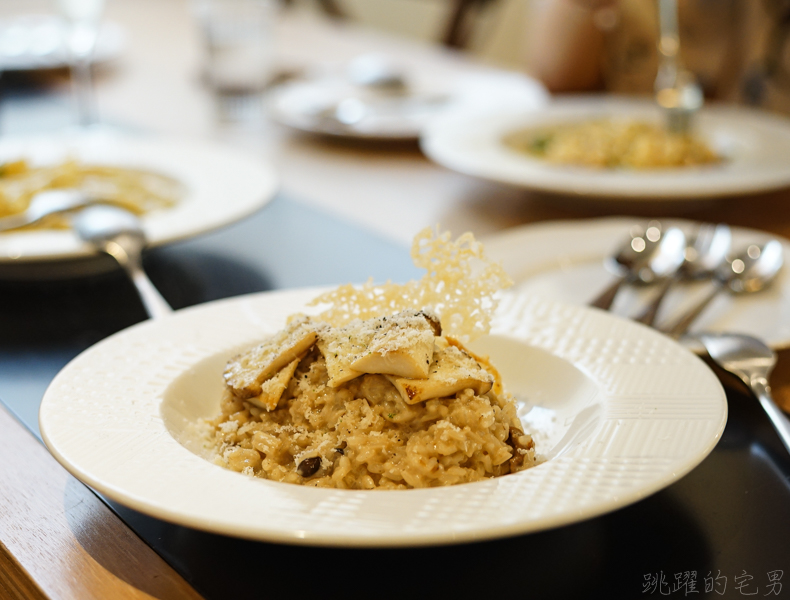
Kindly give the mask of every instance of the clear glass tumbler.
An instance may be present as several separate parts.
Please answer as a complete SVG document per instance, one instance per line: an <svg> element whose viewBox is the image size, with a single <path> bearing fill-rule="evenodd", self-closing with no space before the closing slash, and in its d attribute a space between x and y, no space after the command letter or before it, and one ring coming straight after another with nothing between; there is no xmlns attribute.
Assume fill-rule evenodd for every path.
<svg viewBox="0 0 790 600"><path fill-rule="evenodd" d="M273 39L273 22L275 8L271 0L195 0L205 46L204 78L217 97L221 111L256 103L260 105L260 98L272 76L274 44Z"/></svg>
<svg viewBox="0 0 790 600"><path fill-rule="evenodd" d="M58 4L61 14L67 23L67 45L69 53L73 80L79 115L79 121L82 126L89 126L95 124L98 120L98 114L94 94L91 67L93 53L98 35L101 18L105 2L101 0L59 0Z"/></svg>

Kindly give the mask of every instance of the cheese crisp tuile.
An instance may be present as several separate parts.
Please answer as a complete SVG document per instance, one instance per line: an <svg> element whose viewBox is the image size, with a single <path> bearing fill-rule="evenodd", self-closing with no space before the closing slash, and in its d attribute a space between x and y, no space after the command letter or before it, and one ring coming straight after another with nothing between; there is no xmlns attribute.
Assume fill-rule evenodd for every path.
<svg viewBox="0 0 790 600"><path fill-rule="evenodd" d="M316 342L321 325L313 323L309 317L302 317L291 322L287 327L264 342L230 361L227 365L224 374L225 381L237 397L245 399L261 395L261 383L275 376L284 366L302 357Z"/></svg>
<svg viewBox="0 0 790 600"><path fill-rule="evenodd" d="M446 333L464 342L469 342L489 331L492 317L498 303L497 292L512 285L512 281L500 264L490 261L485 255L482 244L470 233L465 233L453 241L449 232L440 233L428 227L415 236L411 253L415 265L427 271L419 281L412 280L404 284L387 283L376 286L370 281L361 286L345 285L319 296L310 303L314 306L331 305L317 317L335 326L343 326L355 319L368 319L392 314L409 308L419 310L430 307L440 318Z"/></svg>

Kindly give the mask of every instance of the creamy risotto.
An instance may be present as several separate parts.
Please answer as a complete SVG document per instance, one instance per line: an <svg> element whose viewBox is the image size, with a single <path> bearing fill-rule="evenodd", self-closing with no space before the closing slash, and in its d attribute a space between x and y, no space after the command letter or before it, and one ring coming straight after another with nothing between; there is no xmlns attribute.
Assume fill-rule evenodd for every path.
<svg viewBox="0 0 790 600"><path fill-rule="evenodd" d="M400 489L454 485L521 471L536 464L534 443L521 426L513 399L504 390L498 373L486 358L473 354L459 338L470 339L487 331L490 315L497 303L493 292L511 283L499 266L486 262L480 245L467 235L452 243L446 235L433 238L429 230L418 235L412 253L417 263L424 259L431 267L422 281L399 285L344 287L316 299L330 307L315 317L295 315L284 329L228 362L224 372L226 386L219 416L208 422L218 464L251 476L312 486L354 489ZM427 297L433 301L431 310L411 307ZM475 289L479 292L468 297L458 291Z"/></svg>
<svg viewBox="0 0 790 600"><path fill-rule="evenodd" d="M504 141L509 146L517 150L553 163L604 168L623 168L646 169L700 165L718 162L722 159L703 141L693 136L671 133L666 128L653 124L629 120L595 120L552 127L519 131L507 136Z"/></svg>

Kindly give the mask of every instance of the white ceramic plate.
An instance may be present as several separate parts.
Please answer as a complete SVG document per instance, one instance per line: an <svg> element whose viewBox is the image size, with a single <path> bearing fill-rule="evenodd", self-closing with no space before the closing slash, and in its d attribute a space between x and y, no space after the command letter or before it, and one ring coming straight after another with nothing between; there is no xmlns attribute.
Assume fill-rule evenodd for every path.
<svg viewBox="0 0 790 600"><path fill-rule="evenodd" d="M491 337L476 342L475 350L490 354L511 391L517 395L524 421L547 461L531 470L482 482L435 489L399 491L361 491L318 489L257 479L235 473L203 460L191 428L198 418L217 415L224 364L233 354L283 327L287 315L299 310L316 294L316 290L295 290L240 297L183 310L166 319L144 322L107 339L78 356L55 378L45 394L40 411L41 432L50 451L76 477L116 501L160 519L213 532L266 541L329 546L394 546L454 543L526 533L583 520L628 505L672 483L696 466L715 446L724 428L727 410L724 392L712 371L689 351L654 331L603 312L549 302L524 294L505 295Z"/></svg>
<svg viewBox="0 0 790 600"><path fill-rule="evenodd" d="M11 137L0 140L0 163L25 157L35 165L57 164L68 158L75 158L84 163L110 165L149 170L168 176L182 183L185 188L185 197L171 208L154 211L142 217L142 224L151 245L156 246L204 233L248 216L271 200L277 188L277 180L272 168L263 161L231 149L202 142L146 136L127 136L106 132L84 133L75 132L70 134ZM47 274L62 272L70 261L81 259L83 266L90 268L104 264L96 253L70 230L35 230L29 231L0 233L0 274L29 272Z"/></svg>
<svg viewBox="0 0 790 600"><path fill-rule="evenodd" d="M270 114L276 121L300 131L342 138L393 141L417 140L429 122L443 114L480 110L493 104L501 106L503 102L528 109L545 104L548 97L542 86L528 77L507 73L470 73L464 78L436 75L417 77L411 83L409 96L403 97L389 97L378 92L352 85L335 73L330 72L283 85L272 94L269 104ZM363 104L365 108L358 120L346 125L331 117L339 103L345 101L346 113L353 113Z"/></svg>
<svg viewBox="0 0 790 600"><path fill-rule="evenodd" d="M307 132L336 137L384 140L416 140L428 120L435 115L451 100L447 94L435 93L414 94L407 99L399 97L387 97L355 88L341 81L330 79L295 81L285 85L274 93L270 103L270 111L273 118L279 122L292 128ZM333 117L341 101L349 120L345 123Z"/></svg>
<svg viewBox="0 0 790 600"><path fill-rule="evenodd" d="M553 165L506 147L502 140L508 134L521 129L610 117L662 122L659 110L651 101L608 96L556 100L538 110L485 111L436 119L425 131L421 144L426 154L436 162L454 170L493 181L525 188L582 197L640 200L681 200L704 199L762 192L790 185L787 157L790 153L790 120L780 116L740 107L706 106L697 116L695 124L698 135L726 158L723 162L706 166L638 171Z"/></svg>
<svg viewBox="0 0 790 600"><path fill-rule="evenodd" d="M551 222L515 228L486 239L486 250L492 258L503 261L504 268L515 280L519 291L570 304L583 305L594 299L616 276L607 270L605 263L628 238L628 232L633 225L645 222L627 218L607 218L579 221ZM691 327L691 332L742 332L762 338L774 349L790 347L790 241L764 232L742 228L733 228L733 250L738 251L753 243L762 243L772 238L780 239L784 246L785 265L772 285L760 293L740 296L721 293ZM709 290L710 283L679 284L670 291L658 316L657 326L666 323L692 304ZM622 316L635 317L643 310L655 289L626 287L618 295L611 311ZM678 225L691 236L700 223L678 220L663 222L667 225Z"/></svg>
<svg viewBox="0 0 790 600"><path fill-rule="evenodd" d="M0 71L22 71L68 67L69 61L63 20L53 15L29 14L0 20ZM125 44L125 32L117 23L108 22L101 24L91 62L102 62L116 58L122 51Z"/></svg>

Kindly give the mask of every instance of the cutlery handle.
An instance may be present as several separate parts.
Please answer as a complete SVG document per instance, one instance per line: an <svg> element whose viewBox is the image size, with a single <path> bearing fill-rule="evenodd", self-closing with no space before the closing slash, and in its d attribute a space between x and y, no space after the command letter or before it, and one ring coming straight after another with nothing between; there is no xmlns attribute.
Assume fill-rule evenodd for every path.
<svg viewBox="0 0 790 600"><path fill-rule="evenodd" d="M626 277L619 277L618 279L602 292L599 296L589 303L589 306L605 310L609 310L620 288L626 282Z"/></svg>
<svg viewBox="0 0 790 600"><path fill-rule="evenodd" d="M660 37L658 48L663 60L671 62L674 67L679 53L680 40L678 22L678 11L677 0L659 0L659 23Z"/></svg>
<svg viewBox="0 0 790 600"><path fill-rule="evenodd" d="M634 320L640 323L650 326L654 324L658 311L669 290L677 280L677 276L667 277L661 285L659 292L655 296L642 314L635 318Z"/></svg>
<svg viewBox="0 0 790 600"><path fill-rule="evenodd" d="M666 334L674 339L679 339L716 296L724 289L724 283L720 280L714 280L714 287L703 299L681 316L672 324L661 330Z"/></svg>
<svg viewBox="0 0 790 600"><path fill-rule="evenodd" d="M129 263L125 268L136 288L146 311L152 319L160 318L168 315L173 312L172 308L163 297L150 280L141 267Z"/></svg>
<svg viewBox="0 0 790 600"><path fill-rule="evenodd" d="M751 382L751 387L763 407L785 447L790 453L790 420L784 412L777 406L770 393L770 388L764 379L758 379Z"/></svg>
<svg viewBox="0 0 790 600"><path fill-rule="evenodd" d="M172 308L162 296L150 280L143 269L140 248L131 245L124 247L113 241L108 241L102 246L102 250L114 258L123 268L135 286L148 315L153 319L164 317L173 312Z"/></svg>

